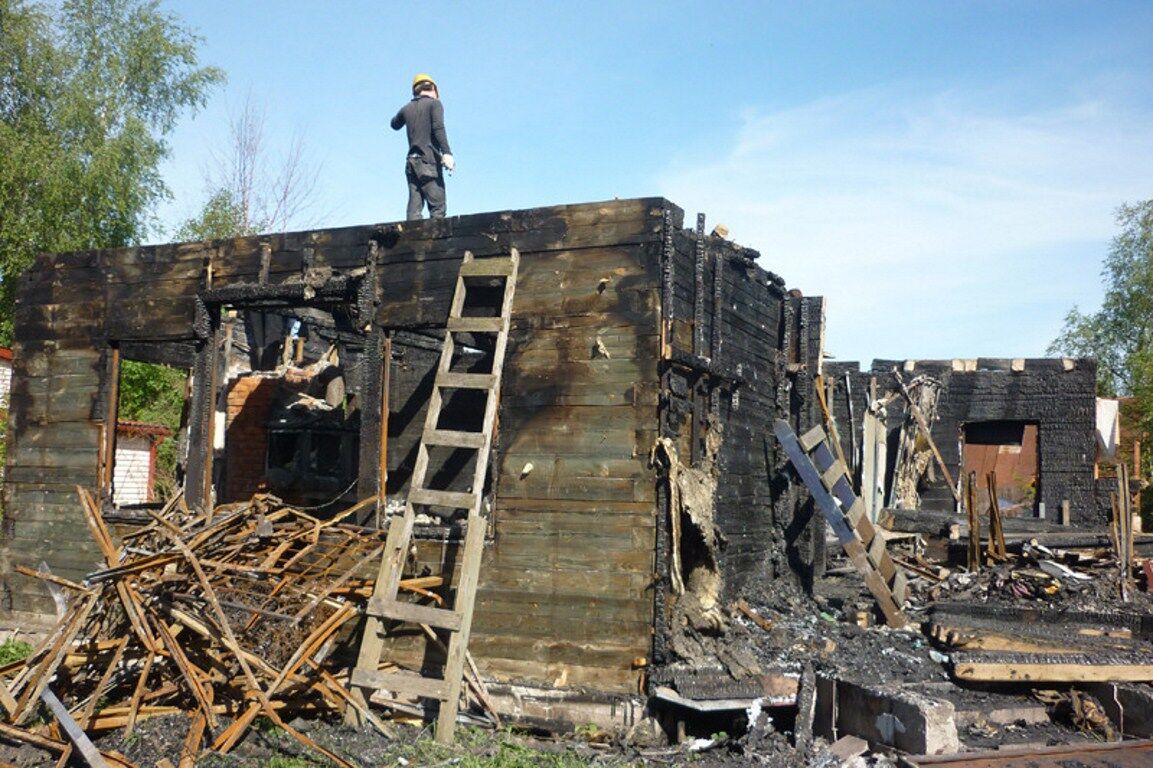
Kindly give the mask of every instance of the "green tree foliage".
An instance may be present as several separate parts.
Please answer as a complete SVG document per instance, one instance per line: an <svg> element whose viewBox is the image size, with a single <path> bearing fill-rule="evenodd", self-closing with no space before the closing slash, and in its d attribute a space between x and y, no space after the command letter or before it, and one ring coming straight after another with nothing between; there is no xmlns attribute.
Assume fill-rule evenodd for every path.
<svg viewBox="0 0 1153 768"><path fill-rule="evenodd" d="M175 436L180 430L187 386L188 376L186 371L162 365L125 360L121 361L118 420L139 421L168 427ZM177 442L174 436L162 441L157 450L155 489L161 499L166 499L174 489L176 482Z"/></svg>
<svg viewBox="0 0 1153 768"><path fill-rule="evenodd" d="M37 253L122 246L139 242L147 232L155 204L169 194L157 169L169 150L165 139L183 113L202 106L211 87L224 78L218 69L197 65L197 38L181 26L176 18L160 11L157 0L0 0L0 342L10 343L16 279Z"/></svg>
<svg viewBox="0 0 1153 768"><path fill-rule="evenodd" d="M1135 400L1140 438L1145 446L1153 446L1153 360L1153 199L1122 206L1116 212L1120 231L1113 241L1102 268L1105 295L1100 311L1087 315L1074 308L1067 315L1062 333L1049 347L1048 353L1095 357L1098 361L1098 384L1100 393L1106 396L1132 396Z"/></svg>
<svg viewBox="0 0 1153 768"><path fill-rule="evenodd" d="M176 430L180 424L187 378L186 371L165 366L125 360L121 364L120 395L120 418L163 425Z"/></svg>
<svg viewBox="0 0 1153 768"><path fill-rule="evenodd" d="M242 210L228 189L220 189L211 195L198 215L183 222L174 233L175 239L179 241L203 241L233 237L245 234Z"/></svg>

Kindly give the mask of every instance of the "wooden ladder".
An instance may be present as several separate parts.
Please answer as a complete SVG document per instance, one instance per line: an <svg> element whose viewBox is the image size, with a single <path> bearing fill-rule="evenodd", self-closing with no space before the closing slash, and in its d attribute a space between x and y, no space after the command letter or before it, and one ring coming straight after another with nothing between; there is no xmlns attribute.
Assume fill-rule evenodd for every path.
<svg viewBox="0 0 1153 768"><path fill-rule="evenodd" d="M358 697L364 696L360 689L386 690L440 701L435 740L446 744L452 741L459 703L487 522L480 511L497 413L502 372L519 263L519 252L512 248L511 255L476 259L467 251L459 271L430 402L403 515L391 521L373 594L369 601L357 664L350 679ZM452 609L425 606L398 599L399 587L411 542L417 505L468 511L459 581ZM383 633L388 622L413 623L450 632L442 678L402 672L380 672ZM476 460L471 489L468 493L428 488L430 446L476 450ZM485 390L486 400L481 431L446 430L438 427L444 400L443 389ZM454 334L489 335L493 340L492 365L489 373L464 373L451 371L456 344ZM499 317L482 317L465 315L469 281L503 279L504 285ZM359 715L350 707L349 721L359 722ZM446 573L446 584L453 574Z"/></svg>
<svg viewBox="0 0 1153 768"><path fill-rule="evenodd" d="M835 457L827 442L826 434L821 426L816 426L798 438L787 421L777 419L773 431L834 532L852 563L860 573L890 626L898 628L906 625L908 620L901 608L907 595L907 578L888 553L885 540L866 514L864 502L855 495L845 464Z"/></svg>

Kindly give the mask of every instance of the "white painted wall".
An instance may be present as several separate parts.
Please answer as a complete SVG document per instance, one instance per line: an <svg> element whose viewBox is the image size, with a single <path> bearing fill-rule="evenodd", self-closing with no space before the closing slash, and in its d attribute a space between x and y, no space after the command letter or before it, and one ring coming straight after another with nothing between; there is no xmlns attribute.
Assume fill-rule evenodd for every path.
<svg viewBox="0 0 1153 768"><path fill-rule="evenodd" d="M148 502L151 498L149 483L150 472L151 442L147 436L129 435L122 434L118 436L116 447L113 484L115 506Z"/></svg>

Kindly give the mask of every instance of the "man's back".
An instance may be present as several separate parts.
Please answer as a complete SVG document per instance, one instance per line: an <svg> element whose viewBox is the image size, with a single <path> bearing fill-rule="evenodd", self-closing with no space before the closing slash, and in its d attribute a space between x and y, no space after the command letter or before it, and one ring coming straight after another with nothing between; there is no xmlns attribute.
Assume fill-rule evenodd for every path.
<svg viewBox="0 0 1153 768"><path fill-rule="evenodd" d="M420 94L404 105L391 121L391 127L396 130L406 127L409 146L409 155L418 155L430 163L438 163L442 155L451 154L445 129L443 107L439 100L425 94Z"/></svg>

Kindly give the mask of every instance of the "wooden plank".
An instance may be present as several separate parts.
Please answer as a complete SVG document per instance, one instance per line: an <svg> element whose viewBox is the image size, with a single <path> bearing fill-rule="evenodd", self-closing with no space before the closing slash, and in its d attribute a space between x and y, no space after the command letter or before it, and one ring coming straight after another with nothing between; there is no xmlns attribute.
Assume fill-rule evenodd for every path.
<svg viewBox="0 0 1153 768"><path fill-rule="evenodd" d="M442 372L437 374L436 386L443 388L472 389L491 389L496 380L495 375L491 374L457 373L451 372Z"/></svg>
<svg viewBox="0 0 1153 768"><path fill-rule="evenodd" d="M610 612L592 611L577 613L549 610L546 605L539 608L541 613L533 613L524 608L518 612L497 609L492 605L479 600L473 630L478 637L505 637L518 646L529 645L535 642L551 642L560 637L577 644L590 645L605 643L619 643L624 639L632 638L639 642L645 638L651 640L653 623L651 613L643 620L614 615Z"/></svg>
<svg viewBox="0 0 1153 768"><path fill-rule="evenodd" d="M649 531L656 526L656 506L638 511L606 508L600 510L570 509L572 508L550 510L543 504L528 510L514 507L499 506L495 521L498 535L535 532L544 533L564 531L579 535L617 537L628 531L638 530Z"/></svg>
<svg viewBox="0 0 1153 768"><path fill-rule="evenodd" d="M450 332L469 333L497 333L504 327L505 319L498 317L449 317L446 323L446 327Z"/></svg>
<svg viewBox="0 0 1153 768"><path fill-rule="evenodd" d="M351 683L355 686L399 693L405 693L432 699L443 700L446 694L446 685L443 680L423 677L414 673L392 672L382 672L359 668L354 668L351 675Z"/></svg>
<svg viewBox="0 0 1153 768"><path fill-rule="evenodd" d="M1014 682L1029 681L1082 683L1115 681L1144 682L1153 681L1153 658L1144 654L1106 659L1096 656L1092 657L1067 655L1033 657L1029 654L952 654L954 677L966 680L997 682Z"/></svg>
<svg viewBox="0 0 1153 768"><path fill-rule="evenodd" d="M454 492L421 488L410 488L408 500L410 504L436 506L460 509L467 509L472 508L475 498L473 493Z"/></svg>
<svg viewBox="0 0 1153 768"><path fill-rule="evenodd" d="M424 624L434 627L456 631L461 627L461 615L455 611L421 605L399 600L391 600L384 597L377 596L370 599L367 605L366 614L376 617L411 623Z"/></svg>
<svg viewBox="0 0 1153 768"><path fill-rule="evenodd" d="M826 433L822 427L818 425L807 431L804 435L800 436L799 441L802 448L806 453L812 451L814 447L826 439Z"/></svg>
<svg viewBox="0 0 1153 768"><path fill-rule="evenodd" d="M642 594L652 585L653 579L651 572L638 572L595 570L586 568L545 570L527 568L505 567L498 562L484 565L481 580L481 590L519 590L541 595L554 593L568 595L617 594Z"/></svg>
<svg viewBox="0 0 1153 768"><path fill-rule="evenodd" d="M505 511L512 512L517 511L527 513L574 513L601 514L606 513L639 514L643 513L656 514L653 505L647 502L621 502L598 500L534 499L521 499L515 498L503 499L497 498L497 511L499 515Z"/></svg>
<svg viewBox="0 0 1153 768"><path fill-rule="evenodd" d="M547 465L537 474L536 468L526 477L513 476L506 480L502 472L498 503L533 499L572 500L584 500L591 503L599 501L615 503L642 502L655 502L655 483L652 478L640 477L609 477L560 474L551 475ZM505 458L514 460L513 466L527 466L530 462L521 462L518 454ZM584 456L595 459L596 451L590 451ZM563 456L559 458L574 458L571 456ZM620 455L629 452L621 450Z"/></svg>
<svg viewBox="0 0 1153 768"><path fill-rule="evenodd" d="M434 429L425 429L421 440L427 445L446 446L471 449L478 449L483 448L488 439L483 432L468 432L456 430Z"/></svg>
<svg viewBox="0 0 1153 768"><path fill-rule="evenodd" d="M535 640L531 642L518 642L507 637L478 634L474 634L472 647L480 665L497 658L513 661L534 662L542 665L567 664L589 667L599 667L605 670L630 670L638 657L646 658L650 649L651 641L646 642L643 634L636 635L631 642L622 642L627 638L613 638L602 643L576 643L567 639L555 640Z"/></svg>

